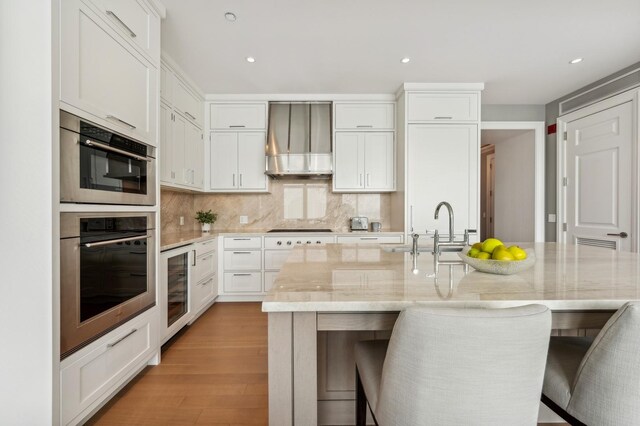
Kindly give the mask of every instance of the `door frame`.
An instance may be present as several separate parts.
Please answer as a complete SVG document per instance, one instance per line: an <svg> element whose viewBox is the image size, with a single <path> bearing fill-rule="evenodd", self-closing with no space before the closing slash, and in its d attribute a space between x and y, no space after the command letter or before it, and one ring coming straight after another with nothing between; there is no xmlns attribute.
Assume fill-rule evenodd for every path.
<svg viewBox="0 0 640 426"><path fill-rule="evenodd" d="M640 210L640 187L638 170L640 166L640 160L638 147L640 142L640 113L639 108L640 90L635 88L585 107L557 118L557 125L556 144L557 148L556 181L557 222L556 227L557 243L567 243L567 233L564 229L567 215L566 208L566 193L563 179L566 175L566 140L564 136L569 122L586 117L627 102L632 102L633 127L632 132L632 156L634 160L632 164L632 192L635 197L632 201L631 252L638 252L638 230L640 230L640 219L637 214Z"/></svg>
<svg viewBox="0 0 640 426"><path fill-rule="evenodd" d="M544 219L545 213L544 209L545 205L544 201L545 197L545 134L544 136L545 125L544 121L483 121L480 126L481 130L534 130L534 231L534 242L545 242L545 223Z"/></svg>

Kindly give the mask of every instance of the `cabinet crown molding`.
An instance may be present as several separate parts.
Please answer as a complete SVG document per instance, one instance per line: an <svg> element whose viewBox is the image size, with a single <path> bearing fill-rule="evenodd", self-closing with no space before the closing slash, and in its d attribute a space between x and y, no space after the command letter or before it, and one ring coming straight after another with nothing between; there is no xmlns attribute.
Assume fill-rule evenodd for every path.
<svg viewBox="0 0 640 426"><path fill-rule="evenodd" d="M400 97L404 92L415 91L444 91L448 92L465 91L480 91L484 90L485 84L483 83L415 83L405 82L400 87L396 93L396 97Z"/></svg>

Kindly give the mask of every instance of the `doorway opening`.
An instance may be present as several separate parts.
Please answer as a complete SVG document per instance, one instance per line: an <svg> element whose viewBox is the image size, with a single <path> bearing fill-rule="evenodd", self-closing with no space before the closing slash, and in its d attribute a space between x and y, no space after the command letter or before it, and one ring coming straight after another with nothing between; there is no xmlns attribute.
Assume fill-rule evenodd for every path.
<svg viewBox="0 0 640 426"><path fill-rule="evenodd" d="M492 237L511 242L530 242L539 241L536 225L536 159L536 133L534 129L482 129L481 136L481 187L480 191L481 217L480 236L482 240Z"/></svg>

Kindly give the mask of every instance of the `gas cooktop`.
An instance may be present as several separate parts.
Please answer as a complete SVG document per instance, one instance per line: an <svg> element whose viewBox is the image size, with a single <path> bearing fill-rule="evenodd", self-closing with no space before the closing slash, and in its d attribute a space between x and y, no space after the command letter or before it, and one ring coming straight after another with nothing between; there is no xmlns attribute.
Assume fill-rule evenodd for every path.
<svg viewBox="0 0 640 426"><path fill-rule="evenodd" d="M287 233L291 232L308 233L320 232L327 233L334 232L330 229L313 229L309 228L301 229L288 229L282 228L284 229L273 229L268 231L268 233Z"/></svg>

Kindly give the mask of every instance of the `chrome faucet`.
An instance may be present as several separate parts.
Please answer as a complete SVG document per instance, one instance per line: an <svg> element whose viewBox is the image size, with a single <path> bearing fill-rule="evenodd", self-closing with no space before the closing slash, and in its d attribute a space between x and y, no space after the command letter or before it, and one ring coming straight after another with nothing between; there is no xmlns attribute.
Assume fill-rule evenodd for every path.
<svg viewBox="0 0 640 426"><path fill-rule="evenodd" d="M412 242L412 249L411 254L413 255L417 255L418 253L418 244L419 234L415 233L412 235L413 244Z"/></svg>
<svg viewBox="0 0 640 426"><path fill-rule="evenodd" d="M454 215L452 207L448 202L442 200L437 206L435 210L434 219L438 220L439 216L440 207L444 206L447 208L449 217L449 242L454 242Z"/></svg>

